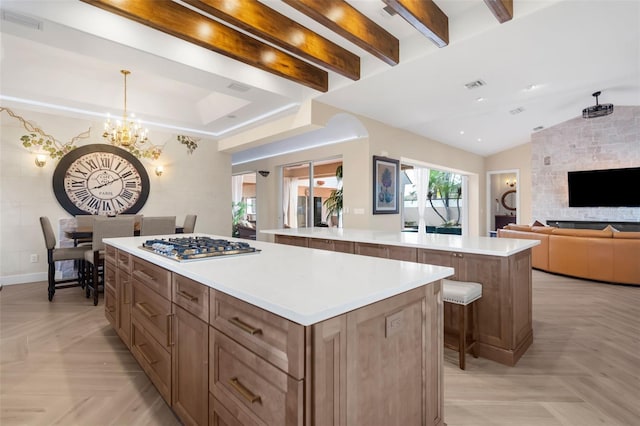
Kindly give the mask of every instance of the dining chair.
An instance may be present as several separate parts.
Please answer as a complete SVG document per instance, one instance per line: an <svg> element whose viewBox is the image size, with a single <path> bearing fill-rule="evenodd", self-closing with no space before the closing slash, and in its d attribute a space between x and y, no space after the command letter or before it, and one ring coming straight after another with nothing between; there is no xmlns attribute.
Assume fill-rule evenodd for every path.
<svg viewBox="0 0 640 426"><path fill-rule="evenodd" d="M92 229L94 221L96 216L94 215L75 215L76 225L76 229ZM91 245L92 239L90 238L79 238L74 241L74 246L84 245L86 250L86 247Z"/></svg>
<svg viewBox="0 0 640 426"><path fill-rule="evenodd" d="M140 231L142 222L143 216L142 214L130 214L126 213L128 214L121 214L116 216L119 217L134 217L134 230L136 231Z"/></svg>
<svg viewBox="0 0 640 426"><path fill-rule="evenodd" d="M176 230L176 216L160 216L154 217L146 216L142 218L142 223L140 233L141 236L175 234Z"/></svg>
<svg viewBox="0 0 640 426"><path fill-rule="evenodd" d="M194 232L197 216L194 214L187 214L185 218L183 226L183 233L192 233Z"/></svg>
<svg viewBox="0 0 640 426"><path fill-rule="evenodd" d="M86 265L86 269L85 276L87 277L86 290L87 298L92 290L94 294L94 305L98 304L99 283L104 281L104 238L126 237L134 235L135 216L128 216L104 217L100 216L95 218L93 229L92 248L84 251L84 258Z"/></svg>
<svg viewBox="0 0 640 426"><path fill-rule="evenodd" d="M48 300L51 302L57 288L58 289L80 286L84 281L82 262L86 248L82 247L56 248L57 243L54 231L47 216L40 217L40 222L44 238L47 251L48 271ZM72 278L55 280L55 263L61 261L67 260L79 260L78 273L77 278Z"/></svg>

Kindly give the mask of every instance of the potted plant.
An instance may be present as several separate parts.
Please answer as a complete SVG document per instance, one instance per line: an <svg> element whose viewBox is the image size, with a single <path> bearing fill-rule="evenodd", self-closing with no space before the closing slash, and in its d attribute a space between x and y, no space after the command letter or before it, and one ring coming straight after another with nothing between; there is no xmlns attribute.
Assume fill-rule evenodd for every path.
<svg viewBox="0 0 640 426"><path fill-rule="evenodd" d="M330 195L323 203L323 204L327 210L326 219L327 223L332 216L336 216L338 227L341 223L341 216L343 205L343 189L340 184L342 179L342 164L336 168L336 176L338 183L338 188L331 191Z"/></svg>

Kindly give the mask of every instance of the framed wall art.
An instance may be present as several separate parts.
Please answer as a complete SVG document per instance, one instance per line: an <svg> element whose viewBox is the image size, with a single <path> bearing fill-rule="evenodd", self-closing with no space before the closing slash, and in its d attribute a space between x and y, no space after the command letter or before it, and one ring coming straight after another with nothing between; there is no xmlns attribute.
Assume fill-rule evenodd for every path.
<svg viewBox="0 0 640 426"><path fill-rule="evenodd" d="M399 213L399 161L385 157L373 156L373 214L395 214Z"/></svg>

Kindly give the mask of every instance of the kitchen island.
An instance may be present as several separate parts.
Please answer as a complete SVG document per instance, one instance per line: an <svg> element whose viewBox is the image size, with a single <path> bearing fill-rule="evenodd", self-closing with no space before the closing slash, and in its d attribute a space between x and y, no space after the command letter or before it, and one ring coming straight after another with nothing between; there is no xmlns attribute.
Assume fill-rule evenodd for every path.
<svg viewBox="0 0 640 426"><path fill-rule="evenodd" d="M480 282L484 288L482 298L475 302L477 309L476 331L477 335L476 351L479 356L513 367L533 342L532 311L532 289L531 248L540 243L533 240L527 240L435 234L421 234L413 232L392 232L336 228L291 228L260 231L273 235L277 243L415 262L446 266L455 268L454 280ZM445 305L444 314L445 336L457 336L458 320L456 311Z"/></svg>
<svg viewBox="0 0 640 426"><path fill-rule="evenodd" d="M453 268L351 255L252 241L258 253L179 262L140 248L148 237L105 239L105 314L171 408L185 424L242 425L369 425L374 424L443 425L442 353L443 349L441 279L452 275Z"/></svg>

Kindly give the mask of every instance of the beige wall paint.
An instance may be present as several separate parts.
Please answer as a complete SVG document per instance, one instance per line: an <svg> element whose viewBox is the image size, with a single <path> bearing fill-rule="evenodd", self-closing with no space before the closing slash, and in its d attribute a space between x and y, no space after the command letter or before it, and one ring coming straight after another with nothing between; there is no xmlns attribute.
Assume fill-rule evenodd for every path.
<svg viewBox="0 0 640 426"><path fill-rule="evenodd" d="M520 205L518 212L518 223L528 224L533 222L532 215L532 184L531 161L531 144L527 143L485 158L485 166L487 172L515 169L519 171L519 180L517 184L517 189L519 193ZM486 217L481 220L486 221Z"/></svg>
<svg viewBox="0 0 640 426"><path fill-rule="evenodd" d="M59 219L72 217L58 203L52 190L52 177L57 161L49 159L44 168L37 168L34 163L34 156L22 147L20 137L27 133L19 121L3 112L0 116L1 129L0 142L0 282L5 284L45 280L47 264L43 238L38 218L47 215L56 228ZM144 159L151 184L150 197L140 213L147 215L175 215L178 223L182 223L186 214L194 213L198 215L196 231L229 236L231 228L230 201L231 197L231 177L230 155L218 152L217 145L211 141L202 140L192 155L188 154L186 148L175 140L175 134L151 131L150 137L157 144L167 143L158 162L164 166L164 174L158 178L154 172L155 165ZM65 142L92 127L90 138L81 140L78 144L102 143L101 133L102 123L23 110L13 109L15 113L32 122L44 131ZM39 263L30 263L30 254L39 254Z"/></svg>
<svg viewBox="0 0 640 426"><path fill-rule="evenodd" d="M280 227L281 220L279 167L284 165L317 160L341 156L343 161L344 205L343 226L347 228L401 231L401 214L372 215L372 156L384 154L394 159L407 158L456 170L469 175L469 202L470 206L469 235L478 235L485 232L484 216L480 216L484 210L484 158L480 156L427 139L364 117L353 115L367 129L368 137L348 142L293 153L234 166L233 174L250 171L269 170L272 174L267 178L258 177L258 230ZM315 123L327 123L333 115L345 112L315 102L312 118ZM258 239L267 240L272 238L258 234Z"/></svg>

